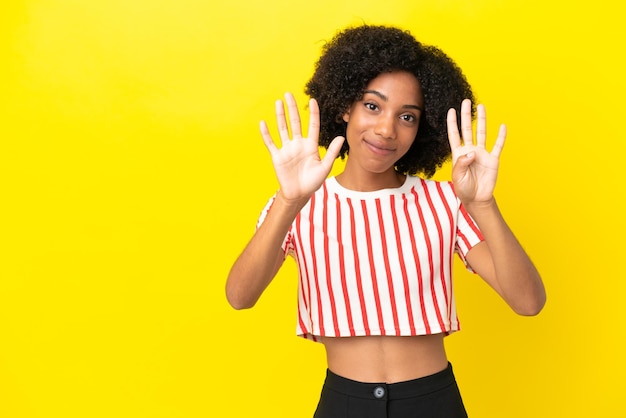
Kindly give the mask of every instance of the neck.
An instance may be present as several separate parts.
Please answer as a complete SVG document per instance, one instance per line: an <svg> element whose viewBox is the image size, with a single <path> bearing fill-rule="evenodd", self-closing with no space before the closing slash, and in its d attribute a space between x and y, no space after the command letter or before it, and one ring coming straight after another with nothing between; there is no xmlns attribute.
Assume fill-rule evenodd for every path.
<svg viewBox="0 0 626 418"><path fill-rule="evenodd" d="M393 168L383 173L369 173L359 172L358 174L351 170L346 165L346 169L340 174L336 176L336 179L340 185L350 190L366 192L399 187L405 182L406 176L396 172Z"/></svg>

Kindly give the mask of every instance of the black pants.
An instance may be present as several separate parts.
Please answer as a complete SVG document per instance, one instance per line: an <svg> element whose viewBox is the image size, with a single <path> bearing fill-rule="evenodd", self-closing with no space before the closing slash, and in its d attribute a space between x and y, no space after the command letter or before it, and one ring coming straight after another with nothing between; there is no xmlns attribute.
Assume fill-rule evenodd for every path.
<svg viewBox="0 0 626 418"><path fill-rule="evenodd" d="M333 373L329 370L322 390L321 397L314 418L416 418L420 417L431 418L468 418L450 363L447 368L438 373L413 380L391 384L379 383L363 383L344 378Z"/></svg>

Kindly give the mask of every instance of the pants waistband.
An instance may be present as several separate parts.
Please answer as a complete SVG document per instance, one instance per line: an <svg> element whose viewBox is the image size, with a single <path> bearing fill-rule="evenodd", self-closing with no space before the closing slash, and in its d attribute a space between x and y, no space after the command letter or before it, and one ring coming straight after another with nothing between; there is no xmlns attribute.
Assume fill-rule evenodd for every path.
<svg viewBox="0 0 626 418"><path fill-rule="evenodd" d="M349 396L367 399L376 399L383 400L402 399L412 397L425 395L444 388L456 383L451 364L448 362L448 366L443 370L434 374L411 380L389 384L387 383L364 383L349 379L335 374L328 369L324 386L327 388L343 394Z"/></svg>

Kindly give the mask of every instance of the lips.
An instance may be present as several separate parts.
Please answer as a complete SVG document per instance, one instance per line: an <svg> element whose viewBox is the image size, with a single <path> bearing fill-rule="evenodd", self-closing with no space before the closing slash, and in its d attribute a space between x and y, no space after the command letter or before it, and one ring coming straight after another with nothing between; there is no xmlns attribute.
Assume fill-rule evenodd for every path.
<svg viewBox="0 0 626 418"><path fill-rule="evenodd" d="M394 152L395 150L396 149L390 147L389 145L382 142L370 140L366 140L364 139L363 141L368 148L373 152L377 154L384 155L388 155Z"/></svg>

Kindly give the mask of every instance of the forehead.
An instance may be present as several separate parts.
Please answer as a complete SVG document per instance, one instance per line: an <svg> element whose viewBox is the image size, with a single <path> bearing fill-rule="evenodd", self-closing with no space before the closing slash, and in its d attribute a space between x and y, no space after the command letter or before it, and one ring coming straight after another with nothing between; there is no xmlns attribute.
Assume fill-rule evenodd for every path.
<svg viewBox="0 0 626 418"><path fill-rule="evenodd" d="M423 96L420 84L417 78L411 73L403 71L383 72L367 84L366 91L375 91L382 94L387 97L389 101L399 101L414 104L423 104Z"/></svg>

